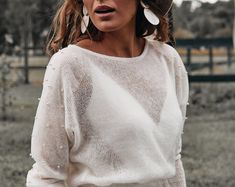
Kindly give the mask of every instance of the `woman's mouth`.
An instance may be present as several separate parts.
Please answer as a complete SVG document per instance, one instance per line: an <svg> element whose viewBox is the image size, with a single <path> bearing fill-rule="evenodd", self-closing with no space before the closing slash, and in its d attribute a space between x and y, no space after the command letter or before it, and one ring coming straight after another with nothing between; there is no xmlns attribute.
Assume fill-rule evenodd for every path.
<svg viewBox="0 0 235 187"><path fill-rule="evenodd" d="M104 5L103 6L99 6L95 9L95 13L98 14L106 14L114 12L116 10L114 8Z"/></svg>

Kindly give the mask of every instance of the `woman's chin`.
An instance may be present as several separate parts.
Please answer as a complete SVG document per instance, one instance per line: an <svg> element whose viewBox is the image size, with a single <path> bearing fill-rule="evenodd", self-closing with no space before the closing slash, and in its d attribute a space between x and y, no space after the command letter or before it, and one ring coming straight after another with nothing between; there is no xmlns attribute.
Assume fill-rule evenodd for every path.
<svg viewBox="0 0 235 187"><path fill-rule="evenodd" d="M102 23L104 24L100 24L96 26L97 29L103 32L112 32L120 30L122 27L121 25L117 25L113 23Z"/></svg>
<svg viewBox="0 0 235 187"><path fill-rule="evenodd" d="M120 29L121 26L122 28L122 24L109 20L103 21L97 20L93 22L93 23L97 29L103 32L109 32L116 31Z"/></svg>
<svg viewBox="0 0 235 187"><path fill-rule="evenodd" d="M113 32L119 29L112 27L97 27L98 29L99 30L103 32Z"/></svg>

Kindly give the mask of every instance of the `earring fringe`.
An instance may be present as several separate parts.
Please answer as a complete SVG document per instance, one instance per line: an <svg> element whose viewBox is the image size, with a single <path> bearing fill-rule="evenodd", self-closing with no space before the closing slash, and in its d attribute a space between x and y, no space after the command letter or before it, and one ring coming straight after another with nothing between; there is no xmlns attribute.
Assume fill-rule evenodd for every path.
<svg viewBox="0 0 235 187"><path fill-rule="evenodd" d="M158 25L160 22L159 18L150 10L149 6L148 6L145 4L144 4L142 0L140 2L141 5L144 9L144 14L147 20L153 25Z"/></svg>
<svg viewBox="0 0 235 187"><path fill-rule="evenodd" d="M89 17L88 12L85 6L83 6L83 16L81 24L81 32L84 34L86 31L89 24Z"/></svg>

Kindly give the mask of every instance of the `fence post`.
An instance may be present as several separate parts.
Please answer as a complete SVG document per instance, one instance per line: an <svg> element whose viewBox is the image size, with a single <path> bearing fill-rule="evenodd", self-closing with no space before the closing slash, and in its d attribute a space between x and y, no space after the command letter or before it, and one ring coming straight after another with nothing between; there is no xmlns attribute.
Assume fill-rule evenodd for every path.
<svg viewBox="0 0 235 187"><path fill-rule="evenodd" d="M188 70L190 74L191 71L191 67L190 69L191 61L191 47L187 47L187 72Z"/></svg>
<svg viewBox="0 0 235 187"><path fill-rule="evenodd" d="M211 45L209 48L209 66L210 74L213 74L213 49Z"/></svg>
<svg viewBox="0 0 235 187"><path fill-rule="evenodd" d="M24 68L25 80L25 84L29 84L29 76L28 61L28 27L27 25L28 21L28 17L30 17L26 15L25 18L24 34Z"/></svg>
<svg viewBox="0 0 235 187"><path fill-rule="evenodd" d="M231 49L228 45L227 50L227 56L228 60L227 58L228 62L228 67L231 67L232 62L232 58Z"/></svg>
<svg viewBox="0 0 235 187"><path fill-rule="evenodd" d="M29 74L28 67L28 43L27 36L25 36L24 43L25 43L24 46L24 68L25 80L25 84L29 84L29 79L28 72Z"/></svg>

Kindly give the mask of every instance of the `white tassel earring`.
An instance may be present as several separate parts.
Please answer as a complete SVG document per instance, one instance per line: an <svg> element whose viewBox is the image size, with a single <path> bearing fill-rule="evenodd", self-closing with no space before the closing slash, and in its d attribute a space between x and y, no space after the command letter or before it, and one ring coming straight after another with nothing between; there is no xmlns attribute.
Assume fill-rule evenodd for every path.
<svg viewBox="0 0 235 187"><path fill-rule="evenodd" d="M149 9L149 6L145 5L147 4L144 4L142 0L140 2L141 5L144 9L144 14L147 20L153 25L158 25L160 21L158 17Z"/></svg>
<svg viewBox="0 0 235 187"><path fill-rule="evenodd" d="M84 33L85 33L86 29L87 29L89 22L89 17L88 12L85 6L83 4L83 16L81 24L81 32Z"/></svg>

